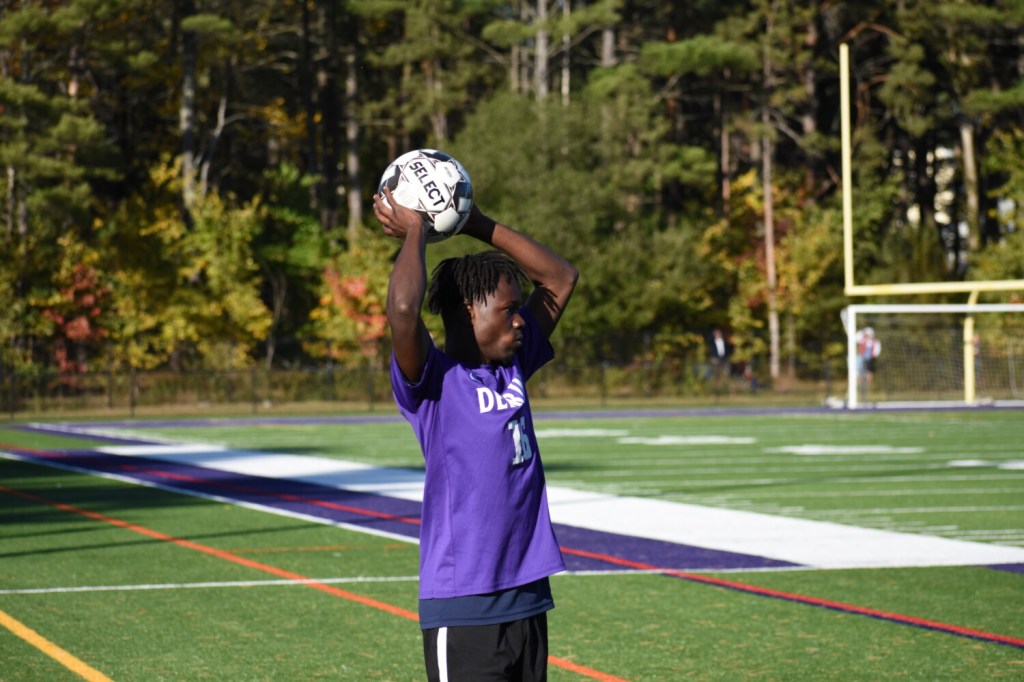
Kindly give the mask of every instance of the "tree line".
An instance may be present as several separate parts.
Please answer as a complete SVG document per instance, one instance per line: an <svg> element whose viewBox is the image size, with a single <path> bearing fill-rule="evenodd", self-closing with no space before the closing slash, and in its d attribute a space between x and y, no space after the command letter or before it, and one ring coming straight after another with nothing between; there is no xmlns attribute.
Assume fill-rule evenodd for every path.
<svg viewBox="0 0 1024 682"><path fill-rule="evenodd" d="M481 208L565 253L582 271L580 286L556 337L562 356L580 362L699 353L711 328L727 329L740 360L762 359L772 377L845 355L838 311L843 307L838 50L850 45L857 273L864 283L1023 278L1024 132L1024 4L1019 0L870 0L866 2L565 0L6 0L0 20L0 339L0 364L21 372L55 367L66 382L102 362L126 368L279 367L316 362L383 363L387 353L383 301L396 243L383 236L368 207L382 170L401 152L420 147L444 148L468 167ZM429 248L432 262L475 246L457 238Z"/></svg>

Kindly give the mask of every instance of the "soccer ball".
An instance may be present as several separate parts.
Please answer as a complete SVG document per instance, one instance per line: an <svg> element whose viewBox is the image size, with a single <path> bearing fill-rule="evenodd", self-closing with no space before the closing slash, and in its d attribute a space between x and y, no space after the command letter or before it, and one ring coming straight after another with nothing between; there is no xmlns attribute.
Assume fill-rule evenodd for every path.
<svg viewBox="0 0 1024 682"><path fill-rule="evenodd" d="M392 191L394 199L400 204L418 211L430 225L427 242L437 242L459 233L468 219L473 203L473 191L469 175L460 162L444 152L432 149L420 149L405 153L393 161L384 172L377 191L383 197L383 189L388 186Z"/></svg>

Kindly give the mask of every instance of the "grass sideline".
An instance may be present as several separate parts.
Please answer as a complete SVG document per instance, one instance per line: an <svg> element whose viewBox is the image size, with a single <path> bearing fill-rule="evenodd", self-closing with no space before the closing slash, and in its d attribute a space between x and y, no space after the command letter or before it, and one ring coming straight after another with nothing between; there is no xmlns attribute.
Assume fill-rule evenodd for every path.
<svg viewBox="0 0 1024 682"><path fill-rule="evenodd" d="M231 402L183 400L179 403L141 404L132 407L120 400L112 405L93 403L83 406L72 402L25 400L14 413L0 408L0 425L14 425L31 421L75 421L160 418L186 419L218 417L222 418L398 414L390 397L377 400L356 399L285 401L277 402L242 400ZM679 409L819 407L827 397L844 397L845 389L842 384L826 385L822 383L781 379L774 389L753 393L734 384L720 391L710 390L689 395L660 394L642 395L612 391L602 396L598 390L569 390L556 386L531 389L531 403L535 413L562 411L567 409L596 411L613 410L668 410Z"/></svg>
<svg viewBox="0 0 1024 682"><path fill-rule="evenodd" d="M340 679L351 680L422 680L418 631L410 621L361 603L295 584L250 584L276 577L233 562L23 497L0 493L0 610L114 680ZM577 419L537 419L551 484L955 537L1014 539L1023 526L1024 473L1013 465L1023 459L1024 420L1020 411L862 413ZM1024 649L982 641L659 575L562 575L553 582L558 607L551 613L552 655L623 680L833 679L1019 679L1024 672ZM407 543L83 474L0 458L0 485L303 576L367 582L331 583L332 587L409 611L416 611L416 547ZM709 574L751 586L830 600L1015 637L1024 638L1024 575L981 566ZM415 443L406 424L247 424L146 428L174 440L218 442L242 448L341 458L385 466L421 467ZM4 681L81 679L7 630L0 630ZM36 449L82 447L91 441L0 428L0 444ZM148 585L174 588L12 593L17 590ZM782 450L809 444L834 447L834 454L806 455ZM687 445L708 434L727 434L735 443ZM859 455L842 449L865 443L890 448ZM588 678L553 666L552 681Z"/></svg>

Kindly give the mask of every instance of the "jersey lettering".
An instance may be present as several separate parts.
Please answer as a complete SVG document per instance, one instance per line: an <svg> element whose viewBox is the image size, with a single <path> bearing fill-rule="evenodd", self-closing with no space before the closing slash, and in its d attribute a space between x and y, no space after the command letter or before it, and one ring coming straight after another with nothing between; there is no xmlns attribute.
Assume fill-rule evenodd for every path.
<svg viewBox="0 0 1024 682"><path fill-rule="evenodd" d="M476 387L479 409L481 414L493 411L500 411L519 408L525 403L525 395L522 390L522 385L519 379L515 379L511 383L508 390L500 394L487 387Z"/></svg>
<svg viewBox="0 0 1024 682"><path fill-rule="evenodd" d="M524 416L509 423L507 427L512 433L515 454L512 463L513 466L522 464L530 460L533 456L532 447L528 436L526 432L526 421Z"/></svg>

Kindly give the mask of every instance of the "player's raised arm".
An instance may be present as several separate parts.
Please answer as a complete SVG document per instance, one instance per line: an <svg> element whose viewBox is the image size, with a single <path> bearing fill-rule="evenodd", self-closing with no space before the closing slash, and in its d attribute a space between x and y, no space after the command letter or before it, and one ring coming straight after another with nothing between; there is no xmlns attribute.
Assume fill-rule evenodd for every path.
<svg viewBox="0 0 1024 682"><path fill-rule="evenodd" d="M422 218L417 212L399 205L394 199L390 189L384 188L385 196L374 195L374 213L381 223L386 234L404 241L394 265L389 282L386 311L391 331L393 350L398 365L407 380L414 383L421 378L432 341L420 314L426 291L426 274L425 255L427 230Z"/></svg>
<svg viewBox="0 0 1024 682"><path fill-rule="evenodd" d="M516 261L535 286L526 304L546 336L551 336L575 288L580 272L566 259L530 237L487 217L474 205L468 221L462 231L502 251Z"/></svg>

